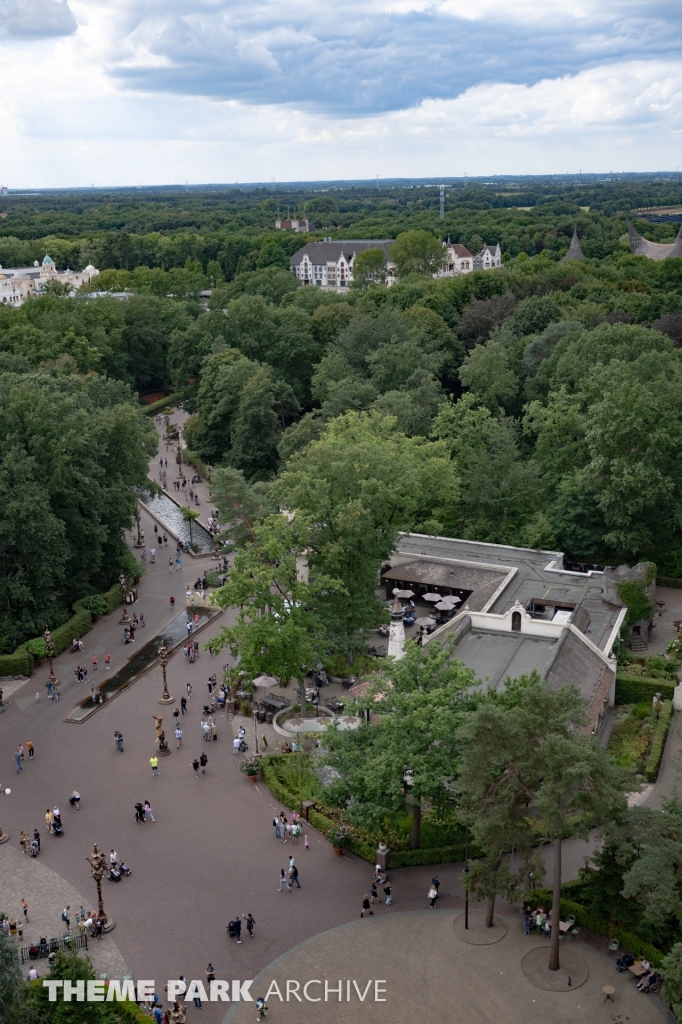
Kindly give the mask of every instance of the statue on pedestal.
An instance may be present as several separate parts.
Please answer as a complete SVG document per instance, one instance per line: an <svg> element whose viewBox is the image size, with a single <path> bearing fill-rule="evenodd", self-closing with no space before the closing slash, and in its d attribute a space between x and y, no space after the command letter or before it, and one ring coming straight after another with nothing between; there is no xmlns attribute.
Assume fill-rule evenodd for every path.
<svg viewBox="0 0 682 1024"><path fill-rule="evenodd" d="M155 720L156 726L157 743L160 753L167 753L169 748L165 737L165 733L162 727L162 717L157 716L153 716Z"/></svg>

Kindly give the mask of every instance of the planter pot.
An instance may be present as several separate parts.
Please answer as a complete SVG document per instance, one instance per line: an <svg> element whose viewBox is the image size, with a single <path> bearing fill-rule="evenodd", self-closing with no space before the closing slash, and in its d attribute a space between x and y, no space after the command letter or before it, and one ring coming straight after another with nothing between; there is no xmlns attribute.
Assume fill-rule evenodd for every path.
<svg viewBox="0 0 682 1024"><path fill-rule="evenodd" d="M343 854L343 848L334 846L333 849L334 853L338 856L342 856Z"/></svg>
<svg viewBox="0 0 682 1024"><path fill-rule="evenodd" d="M248 779L253 783L255 784L257 782L257 778L258 778L257 774L252 774L254 775L247 775Z"/></svg>

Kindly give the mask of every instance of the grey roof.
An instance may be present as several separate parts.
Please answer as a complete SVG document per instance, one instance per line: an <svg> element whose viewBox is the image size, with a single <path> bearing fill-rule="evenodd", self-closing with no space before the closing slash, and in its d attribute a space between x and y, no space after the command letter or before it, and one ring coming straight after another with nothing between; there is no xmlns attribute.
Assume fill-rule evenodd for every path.
<svg viewBox="0 0 682 1024"><path fill-rule="evenodd" d="M309 242L294 254L290 259L290 267L295 267L301 263L304 255L307 255L314 265L324 264L328 262L337 262L343 254L349 260L358 253L371 249L382 248L388 259L393 240L354 240L323 242Z"/></svg>
<svg viewBox="0 0 682 1024"><path fill-rule="evenodd" d="M483 689L502 689L506 678L514 679L535 669L542 674L558 641L526 636L520 633L500 633L491 631L469 630L459 642L456 649L456 658L473 669L483 684Z"/></svg>
<svg viewBox="0 0 682 1024"><path fill-rule="evenodd" d="M504 581L507 575L506 569L496 570L464 565L454 566L423 560L402 563L382 573L382 580L400 580L412 584L473 591L466 604L473 610L481 610Z"/></svg>
<svg viewBox="0 0 682 1024"><path fill-rule="evenodd" d="M601 600L602 572L583 573L571 572L563 568L563 556L561 552L543 551L457 539L410 534L400 537L395 553L390 560L394 570L400 564L424 556L459 572L459 566L491 572L504 579L511 574L509 581L487 606L476 602L476 589L467 601L472 610L484 610L502 614L517 601L525 608L531 600L583 607L578 621L574 612L573 619L580 629L582 622L590 641L603 650L621 610Z"/></svg>
<svg viewBox="0 0 682 1024"><path fill-rule="evenodd" d="M565 256L559 261L562 262L572 260L580 260L585 258L581 248L577 233L577 227L574 227L574 230L571 242L568 250Z"/></svg>
<svg viewBox="0 0 682 1024"><path fill-rule="evenodd" d="M604 661L593 650L571 631L566 628L558 642L556 656L543 673L544 680L551 689L557 690L571 683L577 687L584 698L590 701L602 677L605 667Z"/></svg>
<svg viewBox="0 0 682 1024"><path fill-rule="evenodd" d="M674 243L658 243L645 239L634 227L627 217L626 221L632 254L645 256L655 261L682 256L682 225Z"/></svg>

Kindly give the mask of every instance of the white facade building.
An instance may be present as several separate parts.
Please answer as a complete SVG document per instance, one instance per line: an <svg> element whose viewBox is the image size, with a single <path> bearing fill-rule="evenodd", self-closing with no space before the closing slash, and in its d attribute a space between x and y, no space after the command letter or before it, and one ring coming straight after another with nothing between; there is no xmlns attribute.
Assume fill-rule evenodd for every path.
<svg viewBox="0 0 682 1024"><path fill-rule="evenodd" d="M487 270L502 266L502 256L499 242L495 247L489 246L485 246L474 258L473 270Z"/></svg>
<svg viewBox="0 0 682 1024"><path fill-rule="evenodd" d="M47 254L40 265L37 261L31 267L9 268L0 268L0 303L18 308L28 299L40 293L50 281L56 281L70 286L73 292L99 275L99 270L90 264L81 272L69 270L58 271L51 257Z"/></svg>
<svg viewBox="0 0 682 1024"><path fill-rule="evenodd" d="M389 250L393 240L361 240L309 242L290 258L290 268L300 281L325 289L345 290L353 280L352 268L356 256L362 252L372 249L382 248L387 258L387 285L395 282L394 266L389 259Z"/></svg>

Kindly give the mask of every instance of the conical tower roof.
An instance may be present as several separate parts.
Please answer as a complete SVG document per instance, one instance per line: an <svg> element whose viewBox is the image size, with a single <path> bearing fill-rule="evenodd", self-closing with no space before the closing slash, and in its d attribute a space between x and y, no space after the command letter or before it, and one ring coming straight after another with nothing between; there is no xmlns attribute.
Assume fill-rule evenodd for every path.
<svg viewBox="0 0 682 1024"><path fill-rule="evenodd" d="M567 253L560 262L571 260L580 260L585 258L581 248L577 233L577 226L575 226L570 246Z"/></svg>

